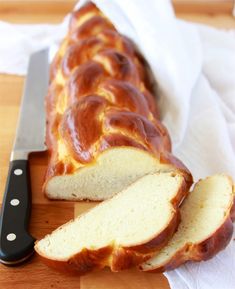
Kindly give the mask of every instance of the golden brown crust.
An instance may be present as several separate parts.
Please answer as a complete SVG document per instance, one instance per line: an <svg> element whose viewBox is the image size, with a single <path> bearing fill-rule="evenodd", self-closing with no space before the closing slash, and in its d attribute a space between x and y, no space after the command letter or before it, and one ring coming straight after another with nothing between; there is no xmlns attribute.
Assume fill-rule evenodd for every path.
<svg viewBox="0 0 235 289"><path fill-rule="evenodd" d="M109 247L105 247L97 250L90 250L84 249L83 251L67 260L63 261L49 259L45 256L37 252L39 255L43 263L52 268L63 273L75 274L81 276L93 271L101 269L105 267L110 267L111 271L116 272L120 271L136 266L150 258L153 254L152 253L140 254L134 251L120 247L116 248Z"/></svg>
<svg viewBox="0 0 235 289"><path fill-rule="evenodd" d="M197 244L185 244L185 246L175 253L173 257L166 262L161 266L157 268L152 270L148 270L148 272L154 272L158 273L167 271L172 270L178 267L188 261L205 261L210 259L227 246L230 241L232 237L233 231L233 226L230 215L224 221L222 225L212 235L202 242Z"/></svg>
<svg viewBox="0 0 235 289"><path fill-rule="evenodd" d="M158 118L158 110L156 106L151 83L146 62L129 39L119 34L107 18L92 3L88 3L78 11L72 13L68 34L63 41L51 65L51 76L50 85L46 102L47 110L47 129L46 140L50 154L50 160L44 186L46 191L48 181L55 176L75 173L85 164L90 164L94 163L98 155L111 147L124 146L137 148L148 152L162 163L170 164L174 168L179 169L185 177L189 186L192 182L192 176L185 166L171 155L171 141L167 130ZM60 154L60 147L67 153Z"/></svg>
<svg viewBox="0 0 235 289"><path fill-rule="evenodd" d="M122 248L117 248L114 250L110 259L110 263L108 265L110 268L112 272L117 272L128 269L134 267L143 262L149 259L153 254L154 253L150 252L143 254L144 253L139 254L137 251L120 247Z"/></svg>
<svg viewBox="0 0 235 289"><path fill-rule="evenodd" d="M62 260L55 260L49 259L38 251L37 252L37 247L35 246L36 251L40 257L43 263L56 270L65 273L69 273L79 275L83 275L89 272L93 271L97 269L101 269L106 266L105 265L113 249L111 247L107 247L96 250L89 250L85 249L81 252L68 260L60 261Z"/></svg>
<svg viewBox="0 0 235 289"><path fill-rule="evenodd" d="M178 209L168 224L166 229L165 229L150 240L142 244L135 246L127 247L115 246L115 245L102 248L96 250L92 249L84 249L80 252L67 260L62 261L49 259L38 250L37 246L35 246L35 250L40 256L43 262L47 265L53 268L62 272L75 273L79 275L83 275L91 271L104 268L105 266L110 267L111 271L116 272L124 270L138 265L151 258L156 251L161 248L167 243L174 233L178 226L180 221L180 217Z"/></svg>
<svg viewBox="0 0 235 289"><path fill-rule="evenodd" d="M160 162L164 164L172 164L177 170L179 172L184 176L186 183L186 191L188 192L193 182L193 178L190 172L186 166L177 158L170 153L165 151L165 152L160 155Z"/></svg>
<svg viewBox="0 0 235 289"><path fill-rule="evenodd" d="M235 220L235 185L234 183L233 188L234 198L232 207L231 208L230 214L232 222L234 222Z"/></svg>

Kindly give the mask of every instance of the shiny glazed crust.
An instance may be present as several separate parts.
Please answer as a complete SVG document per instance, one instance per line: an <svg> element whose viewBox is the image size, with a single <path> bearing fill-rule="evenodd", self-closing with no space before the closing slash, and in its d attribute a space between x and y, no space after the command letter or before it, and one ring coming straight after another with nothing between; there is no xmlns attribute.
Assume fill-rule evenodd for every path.
<svg viewBox="0 0 235 289"><path fill-rule="evenodd" d="M50 154L50 158L44 186L44 190L47 195L47 183L55 176L62 176L78 172L83 166L95 164L97 156L106 150L116 147L131 147L147 152L164 163L171 164L173 168L177 162L177 167L185 176L190 187L192 180L192 176L185 166L171 155L171 141L167 130L159 120L158 109L155 104L152 85L146 63L131 41L118 33L106 17L92 3L88 3L79 10L72 13L68 33L62 42L51 66L50 75L50 85L46 101L47 115L47 144Z"/></svg>

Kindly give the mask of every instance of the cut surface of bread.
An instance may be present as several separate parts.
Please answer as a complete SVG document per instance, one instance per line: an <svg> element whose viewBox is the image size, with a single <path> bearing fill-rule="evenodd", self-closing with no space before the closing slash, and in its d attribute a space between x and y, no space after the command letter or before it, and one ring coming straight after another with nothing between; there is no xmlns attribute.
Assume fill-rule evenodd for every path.
<svg viewBox="0 0 235 289"><path fill-rule="evenodd" d="M160 247L165 244L175 231L179 223L178 206L186 194L184 178L180 175L169 173L162 173L149 175L143 177L112 198L99 204L94 208L73 220L62 226L36 243L35 249L38 254L43 257L45 262L55 268L67 271L75 271L79 274L83 274L96 268L101 268L108 265L112 271L118 271L140 263L150 257L155 249Z"/></svg>
<svg viewBox="0 0 235 289"><path fill-rule="evenodd" d="M232 181L227 175L214 175L198 182L193 190L184 201L180 208L181 222L177 231L167 245L160 250L154 257L140 265L140 269L146 271L154 271L159 272L176 268L180 265L189 260L197 261L206 260L212 257L226 246L232 237L233 227L230 213L233 206L234 195Z"/></svg>
<svg viewBox="0 0 235 289"><path fill-rule="evenodd" d="M113 148L105 151L98 156L96 162L80 168L77 173L60 176L61 175L55 176L48 181L47 186L47 194L49 198L54 199L80 200L85 198L91 200L102 200L107 199L111 196L116 194L138 179L145 175L160 172L180 172L180 168L169 163L165 162L160 162L160 160L141 150L129 147L120 147L118 148ZM191 183L191 179L189 179L189 187ZM186 175L185 174L182 170L182 175Z"/></svg>

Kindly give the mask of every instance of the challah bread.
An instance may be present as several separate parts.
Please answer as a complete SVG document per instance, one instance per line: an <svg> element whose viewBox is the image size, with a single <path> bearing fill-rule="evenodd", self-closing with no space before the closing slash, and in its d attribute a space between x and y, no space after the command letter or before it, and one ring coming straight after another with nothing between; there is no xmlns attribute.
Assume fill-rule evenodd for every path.
<svg viewBox="0 0 235 289"><path fill-rule="evenodd" d="M167 245L160 250L154 257L140 265L140 269L144 271L161 272L173 269L190 260L197 261L207 260L211 258L221 250L224 249L231 239L233 231L233 227L231 215L234 215L234 193L231 179L224 175L214 175L198 182L193 190L184 201L180 208L181 222L177 231Z"/></svg>
<svg viewBox="0 0 235 289"><path fill-rule="evenodd" d="M78 274L84 274L92 270L108 266L114 271L119 271L136 265L151 257L154 251L162 247L169 239L173 234L177 228L179 221L178 207L185 195L185 179L180 175L169 173L163 173L159 174L146 175L112 198L101 203L92 209L82 215L62 226L36 243L35 248L36 252L41 256L45 263L54 268L62 271L75 272Z"/></svg>
<svg viewBox="0 0 235 289"><path fill-rule="evenodd" d="M47 143L50 153L50 159L43 190L50 199L82 200L80 199L101 200L109 198L144 175L162 171L174 171L184 176L189 189L192 182L192 176L186 167L177 159L171 155L171 142L167 130L159 120L151 83L146 64L131 42L125 37L120 35L106 17L92 3L88 3L81 9L72 13L69 30L59 49L51 66L51 77L49 90L47 98Z"/></svg>

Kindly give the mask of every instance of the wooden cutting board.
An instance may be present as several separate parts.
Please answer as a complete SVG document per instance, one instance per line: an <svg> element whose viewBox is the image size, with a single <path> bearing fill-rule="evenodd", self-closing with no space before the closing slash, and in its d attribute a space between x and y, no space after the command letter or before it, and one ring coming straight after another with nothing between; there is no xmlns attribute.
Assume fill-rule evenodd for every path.
<svg viewBox="0 0 235 289"><path fill-rule="evenodd" d="M140 273L134 270L113 274L106 270L100 272L96 272L80 278L62 275L48 268L41 263L37 256L33 256L30 261L23 265L18 267L6 267L0 264L0 289L33 289L62 288L101 289L158 289L168 289L169 285L165 277L161 274L156 274ZM85 202L79 203L55 201L49 201L42 194L41 189L44 175L47 164L47 153L37 153L30 156L30 163L32 190L32 201L33 205L30 226L30 231L35 238L40 238L76 215L95 205L95 203L89 203ZM0 200L1 202L5 184L9 161L10 153L13 142L22 91L23 77L0 75ZM73 0L65 1L61 0L43 1L11 1L0 1L0 19L21 23L42 22L59 22L74 4ZM178 16L182 18L210 24L219 27L235 27L235 20L228 13L231 9L231 5L232 1L215 1L213 5L219 5L219 10L223 14L208 14L208 5L203 6L205 10L203 14L192 13L192 7L197 0L190 2L190 0L175 0L176 7L179 11ZM212 1L204 1L204 3L211 4ZM183 2L188 5L182 6ZM227 5L221 6L223 3Z"/></svg>

